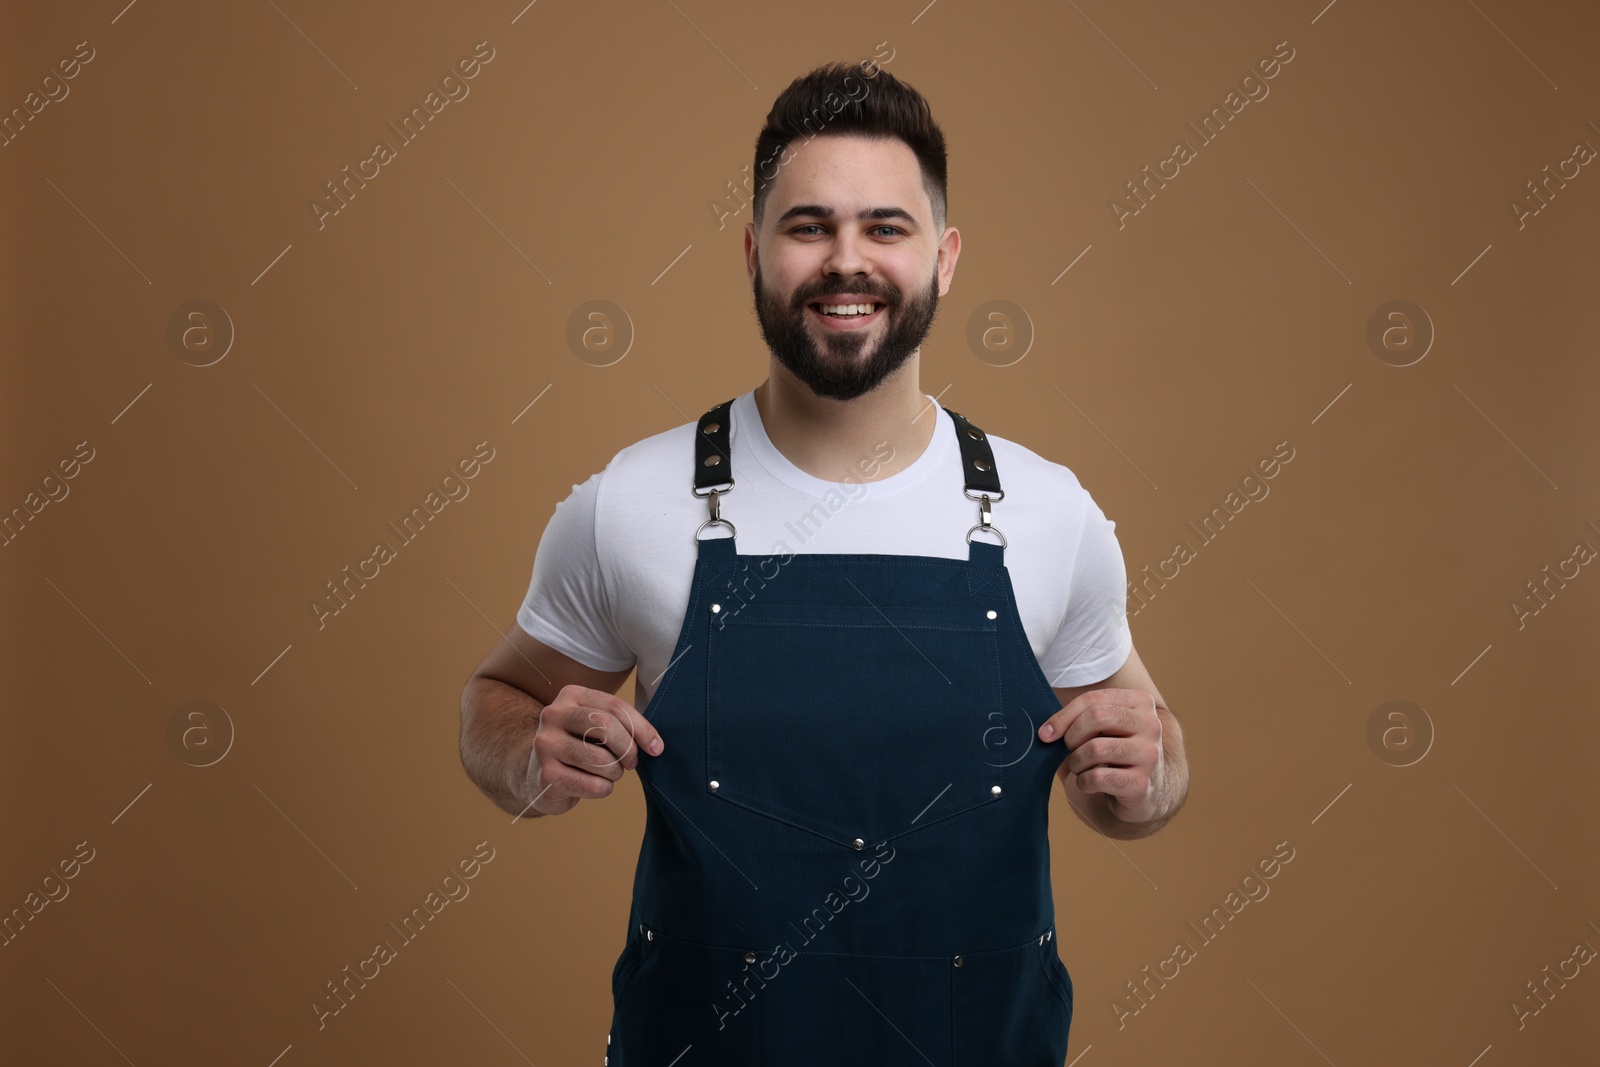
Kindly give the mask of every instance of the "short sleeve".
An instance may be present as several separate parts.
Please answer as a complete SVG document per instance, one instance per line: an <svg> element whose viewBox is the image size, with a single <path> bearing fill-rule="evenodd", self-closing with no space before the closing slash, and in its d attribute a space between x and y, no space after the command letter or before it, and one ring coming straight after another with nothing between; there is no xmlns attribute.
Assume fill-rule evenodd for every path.
<svg viewBox="0 0 1600 1067"><path fill-rule="evenodd" d="M1065 615L1056 637L1040 664L1052 687L1063 688L1094 684L1111 676L1125 663L1134 646L1126 614L1127 593L1126 570L1114 524L1091 499L1072 565L1073 569Z"/></svg>
<svg viewBox="0 0 1600 1067"><path fill-rule="evenodd" d="M595 670L621 671L635 665L636 655L619 636L603 580L596 526L596 516L603 470L576 486L566 499L558 503L536 550L529 588L517 616L518 625L532 637Z"/></svg>

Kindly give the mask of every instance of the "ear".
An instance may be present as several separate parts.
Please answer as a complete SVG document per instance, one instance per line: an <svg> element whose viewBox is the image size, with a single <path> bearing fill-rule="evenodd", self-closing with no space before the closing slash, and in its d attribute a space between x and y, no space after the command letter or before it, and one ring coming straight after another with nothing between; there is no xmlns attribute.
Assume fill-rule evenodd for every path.
<svg viewBox="0 0 1600 1067"><path fill-rule="evenodd" d="M747 222L744 228L744 251L748 278L753 288L756 268L758 264L759 250L755 225L751 222Z"/></svg>

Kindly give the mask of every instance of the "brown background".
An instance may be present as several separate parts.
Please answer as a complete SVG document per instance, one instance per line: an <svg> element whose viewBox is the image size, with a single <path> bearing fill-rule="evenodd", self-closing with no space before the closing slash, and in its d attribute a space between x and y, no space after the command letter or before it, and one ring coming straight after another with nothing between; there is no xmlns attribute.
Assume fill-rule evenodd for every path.
<svg viewBox="0 0 1600 1067"><path fill-rule="evenodd" d="M81 440L95 456L0 554L6 607L3 909L18 907L85 840L95 857L0 953L7 1060L72 1063L600 1063L644 811L636 780L563 818L512 824L466 781L456 754L460 685L515 612L553 505L627 443L686 421L765 376L734 217L720 230L708 202L729 205L765 111L786 82L819 62L891 52L887 68L927 94L951 144L951 219L965 238L960 268L923 355L923 387L978 423L1072 468L1115 521L1131 578L1154 565L1281 440L1296 458L1133 619L1137 646L1186 730L1194 780L1186 811L1153 840L1112 845L1055 804L1052 835L1062 952L1078 994L1070 1057L1082 1064L1541 1064L1593 1062L1600 975L1588 965L1520 1028L1512 1002L1583 943L1600 948L1593 758L1599 577L1588 565L1520 628L1509 602L1583 543L1600 549L1594 349L1600 177L1591 163L1520 229L1509 202L1582 141L1600 147L1595 13L1585 5L1443 4L1010 5L642 3L219 5L9 5L0 106L14 108L85 39L95 56L0 154L6 306L2 508L17 507ZM1215 142L1120 230L1107 204L1283 40L1296 55ZM485 439L496 456L418 539L319 631L309 602ZM470 887L320 1032L311 1005L481 840L495 850ZM320 230L309 204L483 40L495 51L469 88ZM1437 335L1420 363L1393 367L1366 343L1368 318L1396 298L1424 308ZM167 342L168 319L195 298L224 308L235 337L213 366ZM1189 930L1282 840L1295 857L1210 945ZM968 347L967 324L993 299L1024 309L1033 341L1018 363ZM629 354L612 364L567 344L568 317L595 298L623 309ZM1111 1004L1183 939L1198 953L1138 1014L1119 1021ZM1369 719L1391 699L1420 707L1384 744L1369 743ZM168 726L191 699L222 707L184 742ZM228 333L214 321L192 337L199 352Z"/></svg>

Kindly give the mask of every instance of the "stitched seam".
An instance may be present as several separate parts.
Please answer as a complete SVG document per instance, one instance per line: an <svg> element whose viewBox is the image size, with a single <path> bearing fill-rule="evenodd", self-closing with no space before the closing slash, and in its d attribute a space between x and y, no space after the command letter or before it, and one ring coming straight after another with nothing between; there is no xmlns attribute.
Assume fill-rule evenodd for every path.
<svg viewBox="0 0 1600 1067"><path fill-rule="evenodd" d="M799 956L860 958L871 959L908 959L949 960L951 954L903 954L824 952L791 949L793 954ZM654 932L656 938L698 948L742 954L753 949L745 945L722 945L706 943L664 932L648 919L643 919L644 925ZM959 953L963 958L1014 952L1035 944L1045 931L1041 929L1038 933L1018 943L991 949L964 950Z"/></svg>
<svg viewBox="0 0 1600 1067"><path fill-rule="evenodd" d="M1053 960L1044 954L1038 957L1041 968L1045 971L1047 983L1070 1013L1073 1009L1073 1002L1061 984L1060 976L1055 973L1053 963L1059 963L1059 956ZM1055 951L1053 945L1048 945L1048 952L1053 955Z"/></svg>
<svg viewBox="0 0 1600 1067"><path fill-rule="evenodd" d="M819 627L834 629L898 629L935 630L970 633L996 633L995 626L971 625L949 625L929 623L902 622L874 623L870 622L858 623L835 622L821 620L757 619L735 622L736 616L731 616L724 626Z"/></svg>
<svg viewBox="0 0 1600 1067"><path fill-rule="evenodd" d="M1004 673L1000 668L1000 655L999 648L1000 642L997 638L991 645L993 653L993 673L996 680L996 690L997 708L1003 715L1005 707L1004 690Z"/></svg>
<svg viewBox="0 0 1600 1067"><path fill-rule="evenodd" d="M704 731L705 777L709 779L713 762L712 749L712 718L711 711L714 697L713 688L715 676L713 672L712 635L715 629L707 619L706 624L706 653L703 658L705 673L702 686L703 701L700 715ZM731 574L738 558L736 551L733 561L719 569L708 572L706 584L714 589L716 581L725 580L725 576Z"/></svg>
<svg viewBox="0 0 1600 1067"><path fill-rule="evenodd" d="M793 818L762 808L755 803L735 795L728 795L720 789L713 795L717 798L740 808L785 824L812 835L845 847L850 847L850 842L824 831L796 822ZM920 821L889 835L874 845L903 837L967 812L999 802L1002 798L992 796L926 821Z"/></svg>
<svg viewBox="0 0 1600 1067"><path fill-rule="evenodd" d="M790 564L797 560L811 561L809 565L842 565L859 561L876 562L889 562L895 565L956 569L973 566L970 560L945 557L928 557L915 554L853 553L771 553L755 555L737 554L734 558L739 561L750 561L788 558Z"/></svg>
<svg viewBox="0 0 1600 1067"><path fill-rule="evenodd" d="M1028 665L1028 669L1045 696L1059 704L1059 700L1028 640L1026 630L1022 623L1013 590L1012 595L1006 596L1004 590L1000 595L1006 602L1005 619L1014 641L1020 644L1022 654ZM1008 591L1012 587L1008 571L1005 578Z"/></svg>
<svg viewBox="0 0 1600 1067"><path fill-rule="evenodd" d="M726 795L720 790L712 795L718 799L767 818L786 824L793 828L842 846L849 849L850 843L827 833L804 825L782 815L764 809L751 802Z"/></svg>
<svg viewBox="0 0 1600 1067"><path fill-rule="evenodd" d="M684 642L693 632L689 624L694 617L695 610L700 603L700 583L692 575L689 602L686 611L685 624L680 635L680 641L675 644L672 657L668 663L676 661L681 652L693 644L692 640ZM651 707L655 707L668 692L674 680L680 672L675 668L670 668L649 701ZM646 714L646 719L653 722L653 716ZM698 573L699 565L697 560L696 570Z"/></svg>
<svg viewBox="0 0 1600 1067"><path fill-rule="evenodd" d="M967 812L1000 802L1001 798L992 796L933 819L915 824L893 834L884 840L890 840L903 837Z"/></svg>

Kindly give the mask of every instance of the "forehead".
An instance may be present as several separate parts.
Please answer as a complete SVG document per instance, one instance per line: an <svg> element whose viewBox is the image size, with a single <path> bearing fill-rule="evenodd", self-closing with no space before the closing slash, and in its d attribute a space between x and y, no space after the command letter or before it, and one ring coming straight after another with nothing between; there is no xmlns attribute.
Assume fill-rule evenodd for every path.
<svg viewBox="0 0 1600 1067"><path fill-rule="evenodd" d="M879 139L839 135L820 135L808 142L799 138L788 147L792 158L780 167L765 209L767 219L774 220L796 204L815 204L833 209L835 214L853 216L861 208L898 206L931 224L932 208L925 191L918 159L907 143L897 138Z"/></svg>

